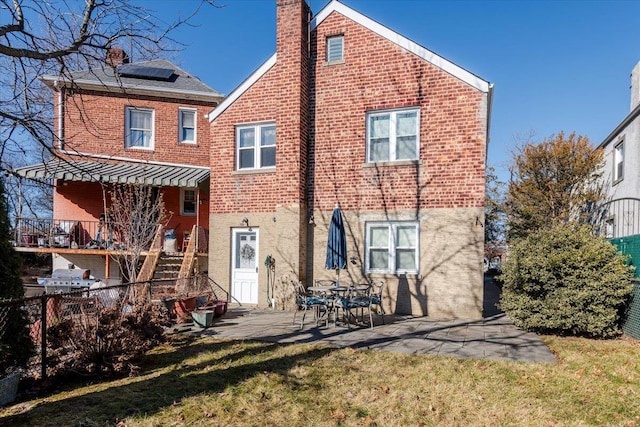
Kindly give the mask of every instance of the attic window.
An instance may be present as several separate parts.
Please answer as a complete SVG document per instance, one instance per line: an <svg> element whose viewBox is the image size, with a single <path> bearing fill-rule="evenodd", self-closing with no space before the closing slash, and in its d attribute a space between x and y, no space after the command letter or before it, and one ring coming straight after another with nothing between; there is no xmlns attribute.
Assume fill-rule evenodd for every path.
<svg viewBox="0 0 640 427"><path fill-rule="evenodd" d="M128 77L152 80L167 81L173 80L175 76L173 69L154 67L144 66L129 64L124 64L118 67L118 74L122 77Z"/></svg>
<svg viewBox="0 0 640 427"><path fill-rule="evenodd" d="M335 62L339 62L344 60L344 38L343 34L338 36L327 37L326 50L326 60L330 63Z"/></svg>

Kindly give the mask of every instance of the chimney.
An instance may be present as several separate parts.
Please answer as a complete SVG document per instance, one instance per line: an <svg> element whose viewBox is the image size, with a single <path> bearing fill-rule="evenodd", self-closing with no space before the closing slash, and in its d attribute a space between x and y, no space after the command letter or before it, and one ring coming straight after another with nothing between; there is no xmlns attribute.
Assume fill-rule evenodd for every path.
<svg viewBox="0 0 640 427"><path fill-rule="evenodd" d="M276 50L278 58L278 62L284 61L288 64L295 65L308 60L308 38L310 14L310 9L304 0L276 0L277 10L277 20Z"/></svg>
<svg viewBox="0 0 640 427"><path fill-rule="evenodd" d="M108 49L105 60L106 64L114 68L122 64L129 63L129 58L126 52L122 49L113 47Z"/></svg>

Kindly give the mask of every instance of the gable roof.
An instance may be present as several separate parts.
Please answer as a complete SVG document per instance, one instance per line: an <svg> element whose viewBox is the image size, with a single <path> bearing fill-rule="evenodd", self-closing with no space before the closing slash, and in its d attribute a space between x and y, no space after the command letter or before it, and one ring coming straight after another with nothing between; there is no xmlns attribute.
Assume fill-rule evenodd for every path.
<svg viewBox="0 0 640 427"><path fill-rule="evenodd" d="M616 127L596 148L602 148L610 143L621 133L628 127L630 123L634 121L640 114L640 104L638 104Z"/></svg>
<svg viewBox="0 0 640 427"><path fill-rule="evenodd" d="M53 89L58 85L76 85L81 88L102 91L154 95L172 98L189 99L213 102L219 102L223 96L219 92L205 84L197 78L164 58L136 63L124 64L115 68L110 66L71 72L68 76L48 75L40 77L43 82ZM141 69L151 71L172 71L170 78L160 79L151 77L147 78L140 76L136 77L129 73L123 73L127 69Z"/></svg>
<svg viewBox="0 0 640 427"><path fill-rule="evenodd" d="M493 86L488 82L450 61L434 53L396 32L336 0L332 0L311 20L309 30L314 31L332 12L337 12L386 39L423 59L429 63L441 69L480 91L487 93L491 92ZM213 121L258 80L276 63L277 57L275 53L252 74L227 96L217 108L208 114L209 122Z"/></svg>

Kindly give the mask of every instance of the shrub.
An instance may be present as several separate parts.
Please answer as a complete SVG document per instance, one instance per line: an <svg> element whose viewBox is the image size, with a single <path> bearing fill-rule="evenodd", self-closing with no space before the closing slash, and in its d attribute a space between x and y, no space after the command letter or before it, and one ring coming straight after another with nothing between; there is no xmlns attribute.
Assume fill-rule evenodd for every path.
<svg viewBox="0 0 640 427"><path fill-rule="evenodd" d="M24 368L36 350L29 335L28 318L27 313L20 305L12 304L0 305L0 377L15 368ZM11 244L11 234L8 213L8 207L4 189L4 181L0 178L0 300L20 299L24 297L24 289L21 277L22 262L20 257Z"/></svg>
<svg viewBox="0 0 640 427"><path fill-rule="evenodd" d="M609 338L619 335L623 313L632 289L631 283L632 269L627 264L624 256L611 244L603 239L593 236L589 227L570 224L536 232L512 245L508 260L503 266L503 274L499 277L503 284L500 306L509 316L516 325L527 330L550 334L582 336L596 338Z"/></svg>
<svg viewBox="0 0 640 427"><path fill-rule="evenodd" d="M107 375L118 374L133 375L139 370L135 362L138 357L161 342L163 338L163 327L171 324L166 307L156 304L147 303L134 305L130 313L125 311L121 303L112 308L102 308L97 313L76 315L62 319L47 329L48 359L49 366L54 374L60 375L70 372Z"/></svg>

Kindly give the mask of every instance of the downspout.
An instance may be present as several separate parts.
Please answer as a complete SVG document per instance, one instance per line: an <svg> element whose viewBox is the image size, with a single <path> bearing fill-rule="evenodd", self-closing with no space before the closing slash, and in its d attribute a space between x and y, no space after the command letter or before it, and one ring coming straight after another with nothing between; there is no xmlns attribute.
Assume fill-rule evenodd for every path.
<svg viewBox="0 0 640 427"><path fill-rule="evenodd" d="M196 245L195 250L196 254L198 252L199 244L198 238L199 236L199 222L200 200L200 189L198 185L196 193L196 225L195 236L192 236L192 238L195 237L195 243Z"/></svg>
<svg viewBox="0 0 640 427"><path fill-rule="evenodd" d="M59 81L56 79L54 82L54 86L58 92L58 123L56 136L58 141L58 149L63 150L63 139L64 135L63 128L63 111L64 113L63 104L62 90L59 86Z"/></svg>

